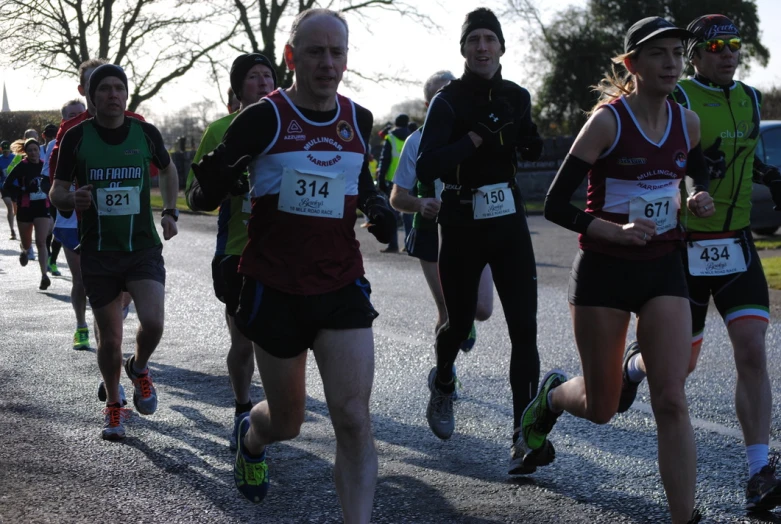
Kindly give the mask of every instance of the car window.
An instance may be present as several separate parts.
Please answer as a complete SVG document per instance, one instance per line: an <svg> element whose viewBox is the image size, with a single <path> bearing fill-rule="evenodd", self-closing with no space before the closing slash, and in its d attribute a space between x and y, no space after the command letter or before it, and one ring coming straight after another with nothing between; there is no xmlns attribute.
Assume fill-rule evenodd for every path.
<svg viewBox="0 0 781 524"><path fill-rule="evenodd" d="M759 151L759 145L757 153L762 158L764 153L764 162L770 165L781 167L781 127L775 127L762 133L762 139L761 143L762 147L762 151Z"/></svg>

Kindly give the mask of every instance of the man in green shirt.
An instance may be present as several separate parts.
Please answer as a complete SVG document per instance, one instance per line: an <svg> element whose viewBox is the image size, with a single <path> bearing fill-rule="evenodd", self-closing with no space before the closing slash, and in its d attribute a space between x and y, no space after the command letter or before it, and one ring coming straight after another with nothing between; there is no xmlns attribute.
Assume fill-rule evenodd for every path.
<svg viewBox="0 0 781 524"><path fill-rule="evenodd" d="M162 336L164 323L165 270L162 255L162 247L155 225L150 203L150 164L160 168L160 186L165 206L162 219L163 235L166 241L177 234L178 211L175 207L178 190L178 176L155 126L124 115L128 94L127 79L123 70L114 64L104 64L94 70L89 81L89 96L95 107L95 116L71 128L62 139L55 177L50 196L52 202L63 214L77 210L80 214L79 227L82 279L101 336L98 343L97 358L107 395L102 438L117 441L125 436L123 423L130 411L123 409L118 386L122 367L122 291L128 291L135 302L140 326L137 333L135 354L124 363L125 370L134 385L133 403L140 414L151 415L157 410L157 397L147 364ZM70 188L75 180L78 189L71 193Z"/></svg>
<svg viewBox="0 0 781 524"><path fill-rule="evenodd" d="M239 331L234 320L234 314L238 304L243 278L237 271L240 258L248 239L247 228L251 207L249 192L240 195L232 196L221 203L219 210L217 240L215 253L212 263L212 271L214 290L218 299L226 305L225 311L231 342L227 357L227 367L235 399L234 427L230 437L230 449L236 451L237 424L251 411L250 385L254 370L254 351L252 342ZM232 92L240 100L240 110L256 102L276 88L276 75L273 64L262 53L241 54L233 61L230 74ZM192 163L198 163L203 156L214 150L222 141L224 133L239 112L235 112L217 120L207 127ZM199 210L197 203L193 201L191 191L195 176L192 168L188 175L185 192L190 209Z"/></svg>
<svg viewBox="0 0 781 524"><path fill-rule="evenodd" d="M768 285L750 232L750 219L752 184L761 183L769 186L777 210L781 208L781 176L777 168L763 164L755 155L759 134L761 94L753 88L733 79L739 60L741 42L739 30L729 18L717 14L700 16L687 27L697 38L689 41L687 51L695 72L694 77L680 81L673 95L677 102L697 113L701 121L701 140L712 177L710 192L715 203L715 214L701 219L683 209L681 220L687 232L687 284L689 289L693 331L692 352L689 373L694 370L701 348L708 306L711 296L723 319L733 346L737 371L735 401L737 414L743 433L749 472L745 508L750 511L769 510L781 503L781 483L775 478L775 466L768 461L772 397L766 362L765 340L769 318ZM624 362L624 383L619 411L627 410L636 396L637 384L645 377L645 367L638 345L634 341L626 350Z"/></svg>

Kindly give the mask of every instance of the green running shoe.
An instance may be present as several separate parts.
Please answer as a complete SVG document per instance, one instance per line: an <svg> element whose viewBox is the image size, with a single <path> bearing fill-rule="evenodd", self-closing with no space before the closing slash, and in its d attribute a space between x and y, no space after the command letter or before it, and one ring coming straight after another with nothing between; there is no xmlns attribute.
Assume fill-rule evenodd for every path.
<svg viewBox="0 0 781 524"><path fill-rule="evenodd" d="M466 353L472 350L476 342L476 327L473 321L470 333L467 339L461 343L460 350Z"/></svg>
<svg viewBox="0 0 781 524"><path fill-rule="evenodd" d="M56 264L51 262L51 257L49 257L48 260L48 269L50 273L54 276L61 276L61 274Z"/></svg>
<svg viewBox="0 0 781 524"><path fill-rule="evenodd" d="M542 447L560 414L550 411L548 403L548 393L554 388L567 381L567 376L561 370L552 370L546 374L540 384L538 393L525 409L522 415L521 421L522 433L524 440L530 449L535 450Z"/></svg>
<svg viewBox="0 0 781 524"><path fill-rule="evenodd" d="M265 448L260 457L250 457L245 453L243 440L250 427L250 422L249 415L240 420L238 427L237 444L237 450L236 459L234 465L234 479L236 487L244 497L254 503L260 503L265 497L269 488L268 468L265 460L266 454Z"/></svg>
<svg viewBox="0 0 781 524"><path fill-rule="evenodd" d="M86 350L90 348L89 343L89 330L86 326L81 328L78 328L74 334L73 341L73 350Z"/></svg>

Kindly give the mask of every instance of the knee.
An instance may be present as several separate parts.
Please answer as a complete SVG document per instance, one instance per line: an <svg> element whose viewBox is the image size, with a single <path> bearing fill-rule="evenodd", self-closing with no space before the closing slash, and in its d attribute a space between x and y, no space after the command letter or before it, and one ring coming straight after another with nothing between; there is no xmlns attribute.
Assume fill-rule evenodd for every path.
<svg viewBox="0 0 781 524"><path fill-rule="evenodd" d="M283 441L295 439L300 433L300 429L304 420L304 410L293 409L288 411L272 413L272 437L274 441ZM250 421L253 426L262 425L262 421L259 419L260 415L254 410L250 414Z"/></svg>
<svg viewBox="0 0 781 524"><path fill-rule="evenodd" d="M754 340L752 341L735 347L735 357L736 367L739 374L749 374L754 375L766 372L766 356L764 340Z"/></svg>
<svg viewBox="0 0 781 524"><path fill-rule="evenodd" d="M141 329L139 332L143 331L144 334L148 336L154 336L158 337L162 336L164 328L164 323L162 318L146 318L144 319L139 319Z"/></svg>
<svg viewBox="0 0 781 524"><path fill-rule="evenodd" d="M360 400L357 396L351 400L344 403L340 406L330 409L332 421L337 439L361 439L370 433L370 416L368 406L368 399Z"/></svg>
<svg viewBox="0 0 781 524"><path fill-rule="evenodd" d="M688 405L685 393L683 381L672 381L657 387L654 386L650 387L652 410L657 421L667 419L680 419L688 416Z"/></svg>

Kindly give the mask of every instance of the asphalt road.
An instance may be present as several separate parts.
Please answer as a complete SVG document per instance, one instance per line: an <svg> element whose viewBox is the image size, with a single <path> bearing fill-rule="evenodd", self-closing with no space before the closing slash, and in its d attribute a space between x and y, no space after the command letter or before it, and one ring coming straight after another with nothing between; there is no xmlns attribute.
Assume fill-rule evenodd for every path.
<svg viewBox="0 0 781 524"><path fill-rule="evenodd" d="M215 217L187 215L180 220L180 235L165 245L168 275L165 336L150 365L160 400L158 412L148 417L133 414L124 443L101 441L102 407L95 394L99 376L94 353L70 350L74 322L69 300L69 273L61 256L63 273L46 292L38 291L37 263L20 268L16 243L8 241L5 228L0 225L0 332L4 338L0 351L0 523L54 522L269 522L337 522L341 519L331 473L335 445L314 360L309 361L307 420L298 439L269 448L271 491L262 505L249 504L234 488L227 439L233 419L232 398L224 363L228 342L221 304L212 296L210 262L214 245ZM357 228L379 318L375 321L376 371L372 409L380 466L373 521L407 523L575 523L664 522L668 516L656 464L655 424L649 410L647 386L643 385L634 408L601 427L564 415L550 436L557 449L557 461L527 478L507 478L511 429L511 399L508 381L509 341L497 297L494 317L479 325L477 347L469 354L459 356L458 369L463 386L456 409L456 433L447 443L435 438L425 422L426 376L433 363L434 305L416 261L404 255L383 255L367 231ZM687 388L698 446L698 505L706 512L706 522L781 522L771 514L752 520L742 510L747 468L733 405L735 374L726 332L718 316L709 318L704 355ZM543 372L553 367L579 373L566 298L568 271L577 246L574 235L537 217L530 218L539 269L539 345ZM780 330L771 325L768 341L772 379L781 376L778 354ZM126 324L125 355L132 353L136 316L132 310ZM780 450L779 407L774 408L773 446ZM262 389L256 377L253 400L262 399ZM776 379L773 396L781 399Z"/></svg>

